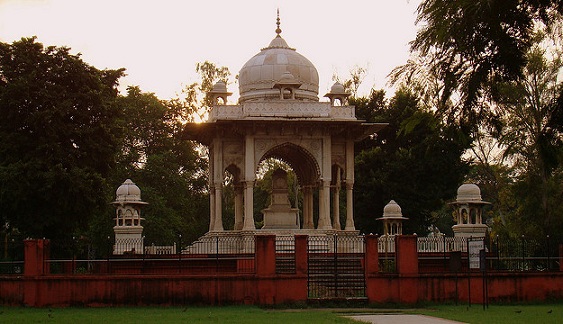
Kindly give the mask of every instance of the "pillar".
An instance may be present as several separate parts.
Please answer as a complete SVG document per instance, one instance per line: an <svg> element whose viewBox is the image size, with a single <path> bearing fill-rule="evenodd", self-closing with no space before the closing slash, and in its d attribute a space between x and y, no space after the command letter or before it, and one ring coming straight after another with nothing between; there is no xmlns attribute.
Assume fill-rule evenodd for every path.
<svg viewBox="0 0 563 324"><path fill-rule="evenodd" d="M28 239L24 241L24 276L38 276L50 273L49 272L49 266L46 260L49 256L49 249L50 241L43 239Z"/></svg>
<svg viewBox="0 0 563 324"><path fill-rule="evenodd" d="M319 216L318 229L322 229L324 230L332 228L330 221L330 211L329 207L330 203L330 188L328 180L321 180L321 183L319 191Z"/></svg>
<svg viewBox="0 0 563 324"><path fill-rule="evenodd" d="M396 243L396 265L397 271L399 275L414 275L418 274L418 260L417 239L417 235L399 235L395 237Z"/></svg>
<svg viewBox="0 0 563 324"><path fill-rule="evenodd" d="M209 190L210 192L210 219L209 232L214 231L215 215L215 187L211 185L210 186Z"/></svg>
<svg viewBox="0 0 563 324"><path fill-rule="evenodd" d="M354 174L354 140L347 140L346 145L346 175L345 179L346 185L346 221L345 230L351 231L355 230L355 226L353 216L353 196Z"/></svg>
<svg viewBox="0 0 563 324"><path fill-rule="evenodd" d="M313 214L313 201L312 188L309 186L303 186L303 229L314 229Z"/></svg>
<svg viewBox="0 0 563 324"><path fill-rule="evenodd" d="M377 275L379 271L378 237L371 234L365 236L365 272L366 276L373 275Z"/></svg>
<svg viewBox="0 0 563 324"><path fill-rule="evenodd" d="M345 230L351 231L355 231L355 226L353 216L353 182L348 182L347 180L346 185L346 223Z"/></svg>
<svg viewBox="0 0 563 324"><path fill-rule="evenodd" d="M213 231L217 232L221 232L225 230L224 229L222 221L222 184L220 183L215 183L215 218Z"/></svg>
<svg viewBox="0 0 563 324"><path fill-rule="evenodd" d="M337 230L341 230L340 217L340 174L340 169L338 169L338 174L335 182L336 182L334 187L333 188L333 200L332 204L333 208L333 228Z"/></svg>
<svg viewBox="0 0 563 324"><path fill-rule="evenodd" d="M308 249L308 235L301 235L299 234L294 236L295 248L294 246L295 252L296 275L306 275L308 271L308 255L307 257Z"/></svg>
<svg viewBox="0 0 563 324"><path fill-rule="evenodd" d="M255 251L256 273L257 276L271 276L275 275L276 269L275 242L276 235L255 235Z"/></svg>
<svg viewBox="0 0 563 324"><path fill-rule="evenodd" d="M218 232L224 230L222 222L222 185L223 181L222 146L222 141L216 138L213 142L212 158L213 162L213 168L210 173L210 182L212 182L214 186L215 190L214 189L215 196L213 200L215 205L211 207L214 211L214 218L212 231Z"/></svg>
<svg viewBox="0 0 563 324"><path fill-rule="evenodd" d="M254 158L255 150L254 146L255 144L254 136L248 134L245 139L245 166L244 197L244 219L243 230L251 231L256 229L254 219L254 211L253 192L255 176L255 156Z"/></svg>
<svg viewBox="0 0 563 324"><path fill-rule="evenodd" d="M235 219L234 230L242 230L243 228L243 217L244 213L243 196L244 188L239 182L235 187L235 207L234 205L235 211Z"/></svg>
<svg viewBox="0 0 563 324"><path fill-rule="evenodd" d="M251 231L256 229L255 224L254 218L253 201L253 195L254 181L246 181L244 191L244 219L243 230Z"/></svg>

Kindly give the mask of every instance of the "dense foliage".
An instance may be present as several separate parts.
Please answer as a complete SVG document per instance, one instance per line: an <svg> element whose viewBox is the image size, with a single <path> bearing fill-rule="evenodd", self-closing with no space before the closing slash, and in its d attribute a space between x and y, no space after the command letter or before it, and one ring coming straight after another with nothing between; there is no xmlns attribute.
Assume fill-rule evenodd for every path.
<svg viewBox="0 0 563 324"><path fill-rule="evenodd" d="M69 48L45 47L33 38L27 38L10 44L0 43L0 154L0 220L18 228L30 237L59 237L71 234L77 229L85 229L93 215L102 211L107 203L106 180L115 164L115 157L119 149L120 128L118 122L123 115L117 103L117 83L124 70L99 70L83 62L78 55L69 54Z"/></svg>
<svg viewBox="0 0 563 324"><path fill-rule="evenodd" d="M405 224L405 233L427 234L429 225L439 226L443 232L451 230L451 216L443 225L432 212L440 209L447 201L455 197L456 189L461 183L468 169L461 157L470 142L457 127L444 124L435 114L421 108L416 97L404 88L396 92L394 97L387 103L382 91L373 91L369 98L358 98L350 101L356 106L358 117L371 122L386 122L390 124L374 138L366 140L358 145L359 150L356 159L355 206L356 226L362 231L382 234L381 222L376 222L376 218L382 216L384 206L393 199L401 206L404 216L410 219Z"/></svg>

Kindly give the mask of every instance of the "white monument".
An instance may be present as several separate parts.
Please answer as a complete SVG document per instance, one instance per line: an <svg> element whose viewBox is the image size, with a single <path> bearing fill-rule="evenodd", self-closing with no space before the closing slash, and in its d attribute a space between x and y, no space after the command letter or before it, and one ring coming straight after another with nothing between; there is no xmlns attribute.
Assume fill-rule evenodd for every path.
<svg viewBox="0 0 563 324"><path fill-rule="evenodd" d="M329 101L320 102L318 97L319 79L315 66L306 58L288 45L282 37L278 16L276 34L270 44L245 63L239 73L239 104L226 105L226 98L230 95L224 82L218 82L209 94L215 103L206 122L186 124L185 135L187 139L195 140L209 147L209 175L210 209L209 235L222 235L232 231L250 235L260 232L292 234L297 231L322 234L338 232L344 234L356 235L353 212L354 164L354 143L376 133L387 124L366 123L356 118L354 106L346 106L348 95L341 84L336 83L326 95ZM303 204L299 213L285 205L283 213L279 212L280 205L272 205L264 210L265 220L264 228L258 230L255 225L253 192L260 162L270 158L276 158L287 163L296 175ZM223 186L227 171L234 180L235 195L234 199L235 223L233 229L225 229L223 225ZM341 190L345 195L344 206L340 206ZM341 225L340 209L346 211ZM295 221L296 215L302 216L299 223ZM281 196L274 196L272 201L276 201Z"/></svg>
<svg viewBox="0 0 563 324"><path fill-rule="evenodd" d="M450 203L455 209L455 219L457 224L453 225L452 227L455 237L463 237L484 238L487 232L488 226L482 222L482 214L484 206L491 203L482 200L480 190L478 186L474 184L464 184L458 187L456 201L451 203Z"/></svg>
<svg viewBox="0 0 563 324"><path fill-rule="evenodd" d="M140 221L144 220L141 216L141 207L148 204L141 200L141 192L138 186L133 183L129 178L116 190L116 200L112 203L116 208L116 214L114 230L115 236L115 241L113 254L143 254L144 245L142 236L143 228Z"/></svg>
<svg viewBox="0 0 563 324"><path fill-rule="evenodd" d="M384 207L383 216L375 220L379 220L383 222L384 232L383 234L386 236L391 235L402 235L402 229L403 221L409 218L403 217L401 208L393 199Z"/></svg>
<svg viewBox="0 0 563 324"><path fill-rule="evenodd" d="M289 194L286 171L277 168L273 173L272 178L272 183L271 202L269 207L262 210L264 217L264 225L261 229L299 229L299 209L290 207Z"/></svg>

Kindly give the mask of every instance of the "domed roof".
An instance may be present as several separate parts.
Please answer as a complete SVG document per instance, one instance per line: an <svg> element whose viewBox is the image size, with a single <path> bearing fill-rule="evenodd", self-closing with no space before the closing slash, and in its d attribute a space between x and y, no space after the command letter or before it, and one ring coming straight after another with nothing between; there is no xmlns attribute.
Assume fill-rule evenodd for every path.
<svg viewBox="0 0 563 324"><path fill-rule="evenodd" d="M463 184L458 188L456 201L459 202L480 202L482 201L480 189L477 185L473 184Z"/></svg>
<svg viewBox="0 0 563 324"><path fill-rule="evenodd" d="M212 89L211 92L218 93L226 93L228 92L226 84L223 80L219 80L214 84Z"/></svg>
<svg viewBox="0 0 563 324"><path fill-rule="evenodd" d="M274 89L274 85L282 81L285 73L289 73L301 86L295 91L295 99L318 101L319 78L318 73L314 65L306 58L294 49L289 47L285 40L280 36L279 21L278 17L278 27L276 30L277 35L270 43L268 47L264 48L244 65L239 72L239 91L240 95L239 102L269 99L279 99L280 90Z"/></svg>
<svg viewBox="0 0 563 324"><path fill-rule="evenodd" d="M339 81L335 82L331 88L330 93L333 94L347 94L344 87Z"/></svg>
<svg viewBox="0 0 563 324"><path fill-rule="evenodd" d="M393 200L392 200L384 207L383 216L384 217L378 218L378 220L385 219L408 219L403 217L401 207Z"/></svg>
<svg viewBox="0 0 563 324"><path fill-rule="evenodd" d="M127 179L116 191L116 201L113 203L128 203L147 204L141 201L141 192L140 188L131 181L131 179Z"/></svg>

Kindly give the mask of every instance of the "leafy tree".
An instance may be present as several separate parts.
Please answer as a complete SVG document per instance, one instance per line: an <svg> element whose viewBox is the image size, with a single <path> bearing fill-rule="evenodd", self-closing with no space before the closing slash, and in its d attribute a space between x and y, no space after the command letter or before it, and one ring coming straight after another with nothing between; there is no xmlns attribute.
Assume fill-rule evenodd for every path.
<svg viewBox="0 0 563 324"><path fill-rule="evenodd" d="M216 82L220 80L228 83L230 72L227 67L217 67L214 63L207 61L196 64L196 72L200 75L201 81L199 82L194 82L184 87L182 91L184 98L180 99L175 99L176 102L184 107L186 113L183 117L189 121L200 120L204 120L212 106L211 99L205 95L205 94L211 90Z"/></svg>
<svg viewBox="0 0 563 324"><path fill-rule="evenodd" d="M69 237L79 229L85 229L90 219L106 207L106 178L115 164L115 157L119 147L119 121L122 112L116 102L118 81L124 70L99 70L82 61L79 55L73 55L67 47L45 47L34 38L23 38L10 44L0 43L0 160L0 218L2 222L7 221L25 235L31 237L46 237L54 239Z"/></svg>
<svg viewBox="0 0 563 324"><path fill-rule="evenodd" d="M526 64L526 54L535 41L536 31L540 29L548 30L558 22L563 11L563 2L559 0L555 1L542 0L532 1L505 1L501 0L475 1L459 0L455 1L425 0L419 5L417 21L421 26L411 46L412 51L423 57L430 57L427 63L440 79L443 86L440 100L444 103L452 98L453 93L461 97L461 105L438 105L449 109L443 113L457 114L460 121L476 129L480 122L491 118L489 107L481 102L484 92L489 83L516 80L522 76L522 70Z"/></svg>
<svg viewBox="0 0 563 324"><path fill-rule="evenodd" d="M523 77L517 81L495 84L493 95L497 104L497 111L503 126L498 138L505 156L509 158L514 171L516 182L513 188L515 197L518 197L516 208L512 214L515 221L521 229L536 227L535 234L540 235L557 231L554 225L563 226L563 211L559 206L560 198L563 194L563 187L561 183L561 160L563 137L557 121L559 108L557 100L562 90L558 77L563 65L558 55L549 60L545 49L535 45L528 53Z"/></svg>
<svg viewBox="0 0 563 324"><path fill-rule="evenodd" d="M384 206L393 199L401 206L404 216L409 218L405 225L405 232L425 234L433 219L432 212L441 208L447 199L452 199L467 170L467 165L460 159L469 142L458 128L441 123L434 113L421 109L415 96L406 89L399 89L387 105L381 98L381 92L373 91L367 106L364 99L358 99L359 115L374 117L369 122L387 121L389 125L374 139L369 139L360 144L362 151L356 156L356 170L355 195L356 225L363 232L381 232L381 225L374 220L382 215ZM371 108L369 115L363 111ZM440 228L443 232L450 228Z"/></svg>
<svg viewBox="0 0 563 324"><path fill-rule="evenodd" d="M144 209L144 232L146 243L171 244L178 241L181 234L183 243L191 242L204 232L208 223L208 210L209 206L205 190L206 179L204 162L199 157L192 142L181 139L182 125L182 107L168 101L161 100L151 93L144 93L137 87L129 87L126 96L120 98L119 103L124 112L121 124L124 134L118 163L111 176L114 191L125 179L130 178L141 188L143 200L149 203ZM92 226L90 236L100 239L112 234L111 213L102 216L104 220L97 220L98 226ZM104 236L104 231L110 232Z"/></svg>

